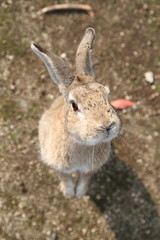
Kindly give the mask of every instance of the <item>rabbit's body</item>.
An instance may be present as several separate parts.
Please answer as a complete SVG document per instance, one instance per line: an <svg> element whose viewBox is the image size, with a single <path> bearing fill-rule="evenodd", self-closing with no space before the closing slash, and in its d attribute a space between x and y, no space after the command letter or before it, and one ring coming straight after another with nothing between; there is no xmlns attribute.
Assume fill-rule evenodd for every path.
<svg viewBox="0 0 160 240"><path fill-rule="evenodd" d="M70 197L74 196L81 198L87 191L88 186L92 173L96 172L109 159L111 140L119 134L120 126L120 121L115 111L109 103L108 100L109 88L95 82L92 66L91 57L91 52L95 33L92 28L88 28L78 48L76 58L76 74L72 74L66 64L57 56L48 52L40 47L34 44L31 46L34 51L41 59L45 64L49 72L51 77L58 86L63 96L58 97L50 108L43 115L40 121L39 128L39 136L41 153L43 161L53 168L58 172L61 179L61 189L66 197ZM76 184L73 180L72 173L77 171L78 175L78 180Z"/></svg>

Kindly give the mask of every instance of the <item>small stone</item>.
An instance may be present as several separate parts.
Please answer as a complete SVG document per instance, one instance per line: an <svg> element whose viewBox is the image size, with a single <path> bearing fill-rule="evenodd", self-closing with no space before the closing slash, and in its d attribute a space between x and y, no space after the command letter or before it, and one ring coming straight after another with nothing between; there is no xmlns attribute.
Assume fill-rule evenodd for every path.
<svg viewBox="0 0 160 240"><path fill-rule="evenodd" d="M10 125L10 129L13 130L14 129L14 125Z"/></svg>
<svg viewBox="0 0 160 240"><path fill-rule="evenodd" d="M42 33L42 37L46 40L48 40L48 35L46 33Z"/></svg>
<svg viewBox="0 0 160 240"><path fill-rule="evenodd" d="M149 98L149 100L153 100L152 101L158 97L160 95L158 94L160 93L156 92L152 94L151 94Z"/></svg>
<svg viewBox="0 0 160 240"><path fill-rule="evenodd" d="M124 32L122 32L124 31L120 32L120 36L124 36Z"/></svg>
<svg viewBox="0 0 160 240"><path fill-rule="evenodd" d="M65 59L67 55L65 54L67 53L63 53L59 56L63 59Z"/></svg>
<svg viewBox="0 0 160 240"><path fill-rule="evenodd" d="M96 196L96 200L100 200L101 198L101 197L98 193Z"/></svg>
<svg viewBox="0 0 160 240"><path fill-rule="evenodd" d="M136 162L141 164L143 161L142 159L137 159Z"/></svg>
<svg viewBox="0 0 160 240"><path fill-rule="evenodd" d="M155 133L153 133L155 137L158 137L159 135L160 134L156 131L153 132Z"/></svg>
<svg viewBox="0 0 160 240"><path fill-rule="evenodd" d="M57 240L58 238L58 237L56 233L52 233L51 236L51 240Z"/></svg>
<svg viewBox="0 0 160 240"><path fill-rule="evenodd" d="M84 236L87 232L87 229L85 228L82 229L82 233Z"/></svg>
<svg viewBox="0 0 160 240"><path fill-rule="evenodd" d="M125 48L126 46L125 42L124 44L123 42L121 45L121 48Z"/></svg>
<svg viewBox="0 0 160 240"><path fill-rule="evenodd" d="M125 98L127 100L131 100L132 98L132 96L130 95L126 95Z"/></svg>
<svg viewBox="0 0 160 240"><path fill-rule="evenodd" d="M146 233L148 236L150 234L150 230L147 230Z"/></svg>
<svg viewBox="0 0 160 240"><path fill-rule="evenodd" d="M154 15L154 10L150 10L149 13L150 15Z"/></svg>
<svg viewBox="0 0 160 240"><path fill-rule="evenodd" d="M1 5L2 8L7 8L9 6L7 4L3 2Z"/></svg>
<svg viewBox="0 0 160 240"><path fill-rule="evenodd" d="M134 56L138 56L138 52L136 51L134 51L133 54Z"/></svg>
<svg viewBox="0 0 160 240"><path fill-rule="evenodd" d="M151 141L152 140L152 136L150 135L149 135L146 137L148 141Z"/></svg>
<svg viewBox="0 0 160 240"><path fill-rule="evenodd" d="M8 55L5 57L11 61L14 59L14 55Z"/></svg>
<svg viewBox="0 0 160 240"><path fill-rule="evenodd" d="M22 99L21 101L20 99L20 103L19 103L21 107L21 108L25 109L29 106L28 105L27 101Z"/></svg>
<svg viewBox="0 0 160 240"><path fill-rule="evenodd" d="M149 71L144 74L146 82L150 83L151 85L154 81L154 76L153 72Z"/></svg>
<svg viewBox="0 0 160 240"><path fill-rule="evenodd" d="M13 85L10 85L10 89L13 90L15 90L15 85L11 84Z"/></svg>
<svg viewBox="0 0 160 240"><path fill-rule="evenodd" d="M102 222L101 218L100 220L99 218L97 221L97 224L101 224Z"/></svg>
<svg viewBox="0 0 160 240"><path fill-rule="evenodd" d="M95 233L96 232L96 228L94 228L90 230L92 231L90 232Z"/></svg>
<svg viewBox="0 0 160 240"><path fill-rule="evenodd" d="M88 202L90 198L90 196L83 196L83 198L84 202Z"/></svg>
<svg viewBox="0 0 160 240"><path fill-rule="evenodd" d="M148 4L146 3L144 3L143 7L144 9L148 9Z"/></svg>
<svg viewBox="0 0 160 240"><path fill-rule="evenodd" d="M51 233L50 231L47 231L46 234L47 235L49 236Z"/></svg>
<svg viewBox="0 0 160 240"><path fill-rule="evenodd" d="M152 22L152 19L148 19L148 24L152 24L153 20Z"/></svg>
<svg viewBox="0 0 160 240"><path fill-rule="evenodd" d="M43 74L39 77L43 80L46 78L46 74Z"/></svg>
<svg viewBox="0 0 160 240"><path fill-rule="evenodd" d="M152 42L151 41L147 41L146 45L147 43L147 46L151 46L152 44Z"/></svg>
<svg viewBox="0 0 160 240"><path fill-rule="evenodd" d="M7 226L7 230L10 231L13 229L13 224L10 224Z"/></svg>
<svg viewBox="0 0 160 240"><path fill-rule="evenodd" d="M47 98L52 100L54 97L52 94L47 94L46 98L47 96Z"/></svg>
<svg viewBox="0 0 160 240"><path fill-rule="evenodd" d="M156 85L152 85L151 88L153 90L157 89L156 88Z"/></svg>
<svg viewBox="0 0 160 240"><path fill-rule="evenodd" d="M36 222L32 222L32 226L36 226L38 224Z"/></svg>
<svg viewBox="0 0 160 240"><path fill-rule="evenodd" d="M146 223L146 220L145 219L141 219L141 223L144 224Z"/></svg>

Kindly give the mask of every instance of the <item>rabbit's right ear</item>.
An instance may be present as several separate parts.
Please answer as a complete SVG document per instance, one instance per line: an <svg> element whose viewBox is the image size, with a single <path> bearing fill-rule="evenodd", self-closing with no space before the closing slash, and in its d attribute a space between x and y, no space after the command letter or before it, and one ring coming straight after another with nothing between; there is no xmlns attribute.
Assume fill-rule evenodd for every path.
<svg viewBox="0 0 160 240"><path fill-rule="evenodd" d="M56 55L52 53L50 53L39 46L35 44L32 44L31 47L33 51L37 54L44 63L46 66L51 77L56 84L61 88L68 88L74 79L74 76L70 71L68 67L61 58Z"/></svg>

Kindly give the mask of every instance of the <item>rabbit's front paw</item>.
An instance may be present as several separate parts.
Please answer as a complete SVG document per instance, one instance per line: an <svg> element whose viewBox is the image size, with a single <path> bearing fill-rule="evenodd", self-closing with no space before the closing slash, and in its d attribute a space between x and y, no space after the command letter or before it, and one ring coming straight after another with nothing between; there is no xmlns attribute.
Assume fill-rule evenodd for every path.
<svg viewBox="0 0 160 240"><path fill-rule="evenodd" d="M74 186L66 186L62 181L60 184L60 188L63 194L66 198L70 198L74 196L75 195Z"/></svg>
<svg viewBox="0 0 160 240"><path fill-rule="evenodd" d="M83 184L81 184L77 186L76 191L76 196L79 200L80 199L86 194L88 190L88 186Z"/></svg>

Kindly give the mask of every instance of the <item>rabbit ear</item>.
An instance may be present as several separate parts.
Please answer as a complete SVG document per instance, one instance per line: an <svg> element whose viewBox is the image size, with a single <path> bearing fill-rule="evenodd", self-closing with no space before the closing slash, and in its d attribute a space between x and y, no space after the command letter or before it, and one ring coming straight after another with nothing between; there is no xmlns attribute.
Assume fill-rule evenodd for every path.
<svg viewBox="0 0 160 240"><path fill-rule="evenodd" d="M44 63L46 66L50 75L53 80L57 85L61 85L65 87L69 87L69 86L72 82L74 79L74 77L69 70L68 66L67 66L61 58L52 53L50 53L39 46L35 44L32 44L31 47L33 51L37 54Z"/></svg>
<svg viewBox="0 0 160 240"><path fill-rule="evenodd" d="M76 55L76 71L77 75L88 75L93 77L94 79L94 75L92 67L91 52L93 47L93 43L95 36L95 30L92 28L87 28L83 37L78 47Z"/></svg>

